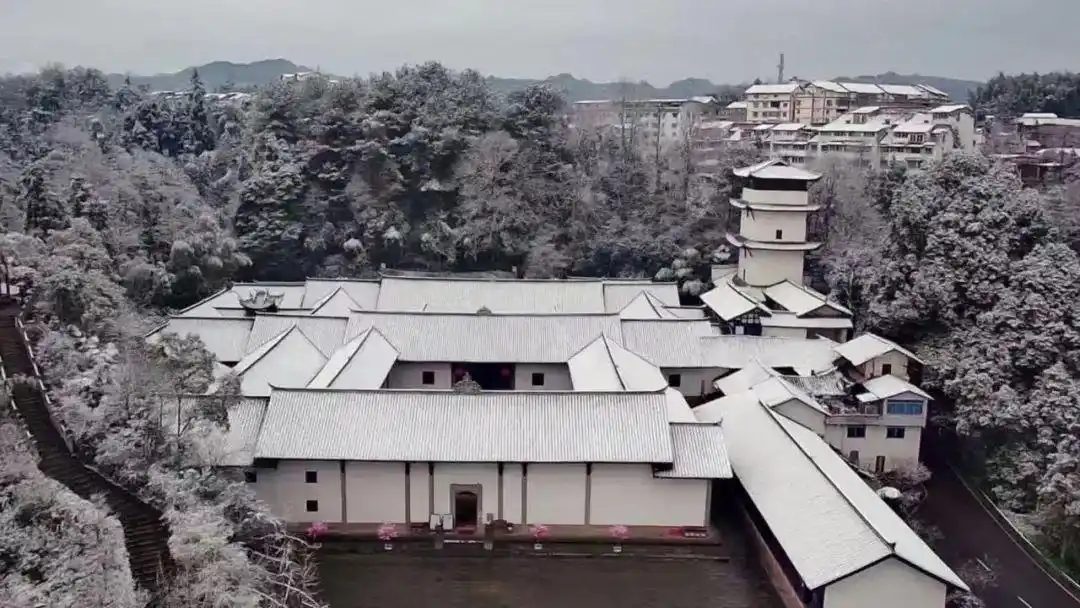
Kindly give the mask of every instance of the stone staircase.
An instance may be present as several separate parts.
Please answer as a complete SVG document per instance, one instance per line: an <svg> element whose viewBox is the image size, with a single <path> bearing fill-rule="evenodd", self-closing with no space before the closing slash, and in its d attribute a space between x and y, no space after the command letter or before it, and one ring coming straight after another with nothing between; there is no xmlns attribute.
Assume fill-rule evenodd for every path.
<svg viewBox="0 0 1080 608"><path fill-rule="evenodd" d="M168 548L169 532L160 512L108 480L95 470L86 466L72 454L63 435L52 420L39 383L13 383L12 393L16 407L32 438L39 455L39 469L47 476L56 480L84 499L89 499L95 495L101 495L122 524L133 577L137 585L152 594L158 590L171 566L171 559ZM16 323L17 309L0 312L0 355L6 377L11 378L18 374L36 378L35 368L20 328Z"/></svg>

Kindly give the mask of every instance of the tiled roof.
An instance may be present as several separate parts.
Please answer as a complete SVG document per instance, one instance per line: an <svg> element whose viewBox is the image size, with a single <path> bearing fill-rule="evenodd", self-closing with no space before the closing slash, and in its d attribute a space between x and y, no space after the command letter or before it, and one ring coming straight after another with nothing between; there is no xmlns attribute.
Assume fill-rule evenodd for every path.
<svg viewBox="0 0 1080 608"><path fill-rule="evenodd" d="M725 445L723 432L720 425L691 422L671 424L671 432L674 449L674 465L670 471L659 471L653 476L663 478L714 479L729 479L733 476Z"/></svg>
<svg viewBox="0 0 1080 608"><path fill-rule="evenodd" d="M308 384L306 388L317 389L377 389L383 385L398 356L396 349L375 329L370 329L363 332L333 353L325 365Z"/></svg>
<svg viewBox="0 0 1080 608"><path fill-rule="evenodd" d="M377 328L398 351L402 361L541 363L565 363L574 353L602 333L619 340L619 323L617 315L596 314L588 315L505 315L370 313L353 313L349 321L348 335L352 337L371 327Z"/></svg>
<svg viewBox="0 0 1080 608"><path fill-rule="evenodd" d="M758 94L783 94L794 93L800 86L798 82L789 82L780 84L763 84L753 85L746 90L745 94L749 95Z"/></svg>
<svg viewBox="0 0 1080 608"><path fill-rule="evenodd" d="M874 401L887 399L905 393L912 393L930 400L930 395L918 387L900 378L889 374L869 379L861 383L868 394L858 395L861 401Z"/></svg>
<svg viewBox="0 0 1080 608"><path fill-rule="evenodd" d="M903 521L899 518L822 438L804 427L756 403L733 403L725 413L722 425L734 473L808 588L817 589L891 557L904 561L952 586L966 588L964 584Z"/></svg>
<svg viewBox="0 0 1080 608"><path fill-rule="evenodd" d="M837 303L829 300L824 295L809 287L786 280L763 289L764 294L775 301L789 311L799 316L804 315L824 306L828 306L845 315L851 315L851 311Z"/></svg>
<svg viewBox="0 0 1080 608"><path fill-rule="evenodd" d="M763 365L772 368L787 367L817 369L828 368L833 358L832 348L837 344L824 338L809 339L795 338L725 335L705 339L703 359L712 364L706 367L740 369L747 366L750 361L757 360Z"/></svg>
<svg viewBox="0 0 1080 608"><path fill-rule="evenodd" d="M597 392L486 392L471 394L448 391L364 391L274 390L254 455L260 458L413 462L528 462L673 463L672 442L664 393Z"/></svg>
<svg viewBox="0 0 1080 608"><path fill-rule="evenodd" d="M622 311L625 306L645 292L665 306L679 306L680 302L677 284L672 282L663 283L644 280L605 280L603 284L604 312L614 313Z"/></svg>
<svg viewBox="0 0 1080 608"><path fill-rule="evenodd" d="M721 318L726 321L730 321L753 310L763 310L763 306L728 281L717 282L715 287L700 296L702 302ZM768 314L767 308L763 311Z"/></svg>
<svg viewBox="0 0 1080 608"><path fill-rule="evenodd" d="M380 289L380 283L376 280L315 279L308 279L305 283L305 292L302 302L302 308L313 308L315 304L338 289L343 290L361 309L370 310L375 308Z"/></svg>
<svg viewBox="0 0 1080 608"><path fill-rule="evenodd" d="M705 358L702 348L702 338L716 334L715 330L708 320L693 320L673 319L671 320L624 320L621 324L623 343L628 349L641 356L654 365L665 368L692 367L713 367Z"/></svg>
<svg viewBox="0 0 1080 608"><path fill-rule="evenodd" d="M820 178L821 174L794 167L779 159L770 159L748 167L735 169L734 174L739 177L753 177L761 179L785 179L807 181L813 181Z"/></svg>
<svg viewBox="0 0 1080 608"><path fill-rule="evenodd" d="M304 315L267 315L254 316L254 322L246 348L246 352L252 352L283 331L294 326L298 327L309 340L327 357L337 350L345 341L348 317L327 317Z"/></svg>
<svg viewBox="0 0 1080 608"><path fill-rule="evenodd" d="M403 277L383 277L376 309L383 311L409 311L474 313L484 307L495 313L604 313L604 283L599 280L491 280Z"/></svg>
<svg viewBox="0 0 1080 608"><path fill-rule="evenodd" d="M872 359L893 351L898 352L916 362L923 363L914 353L889 340L870 333L865 333L847 342L835 346L834 350L837 355L848 361L853 365L858 366Z"/></svg>
<svg viewBox="0 0 1080 608"><path fill-rule="evenodd" d="M150 336L162 333L175 333L182 336L195 334L200 337L208 350L221 362L239 362L247 352L246 345L254 322L254 318L198 317L197 316L171 317L167 324ZM278 334L267 335L267 340Z"/></svg>

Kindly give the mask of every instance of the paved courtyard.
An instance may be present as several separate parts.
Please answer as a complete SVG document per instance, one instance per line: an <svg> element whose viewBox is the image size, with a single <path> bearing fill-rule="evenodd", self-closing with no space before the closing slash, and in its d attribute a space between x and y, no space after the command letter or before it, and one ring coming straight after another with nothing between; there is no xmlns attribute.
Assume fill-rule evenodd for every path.
<svg viewBox="0 0 1080 608"><path fill-rule="evenodd" d="M601 608L781 608L756 563L737 555L722 559L700 555L661 555L636 552L604 556L587 556L558 552L547 555L511 554L460 554L425 551L390 553L326 553L319 557L325 600L334 608Z"/></svg>

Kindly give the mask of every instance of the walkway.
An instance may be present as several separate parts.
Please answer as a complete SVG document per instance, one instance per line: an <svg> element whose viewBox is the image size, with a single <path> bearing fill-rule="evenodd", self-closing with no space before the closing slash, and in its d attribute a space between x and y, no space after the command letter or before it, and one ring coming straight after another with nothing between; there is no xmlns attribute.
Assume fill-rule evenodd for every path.
<svg viewBox="0 0 1080 608"><path fill-rule="evenodd" d="M102 475L84 465L71 454L61 434L51 420L38 383L14 385L12 391L15 403L32 437L39 456L39 468L45 475L58 481L85 500L100 493L123 526L133 578L138 586L152 592L158 588L163 567L171 564L167 543L169 534L160 512L144 503L128 492L105 479ZM21 332L16 323L17 310L0 310L0 353L4 371L9 379L16 374L34 377L34 368Z"/></svg>
<svg viewBox="0 0 1080 608"><path fill-rule="evenodd" d="M948 465L942 453L941 439L924 443L924 456L934 475L927 486L928 497L919 514L923 519L940 530L944 538L935 543L934 548L948 564L956 568L970 561L979 560L995 572L997 579L994 586L978 593L989 608L1061 608L1080 607L1080 597L1075 597L1043 569L1013 538L1012 531L1003 527L971 493Z"/></svg>

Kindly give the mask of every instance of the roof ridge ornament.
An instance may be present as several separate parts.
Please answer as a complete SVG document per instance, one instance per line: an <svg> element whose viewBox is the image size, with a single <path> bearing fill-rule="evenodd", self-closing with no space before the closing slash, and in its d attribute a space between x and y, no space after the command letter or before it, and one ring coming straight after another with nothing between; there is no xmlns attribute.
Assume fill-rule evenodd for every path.
<svg viewBox="0 0 1080 608"><path fill-rule="evenodd" d="M246 298L238 295L239 302L244 309L250 312L274 312L279 308L280 304L284 297L284 292L272 292L268 289L260 288L250 290Z"/></svg>

